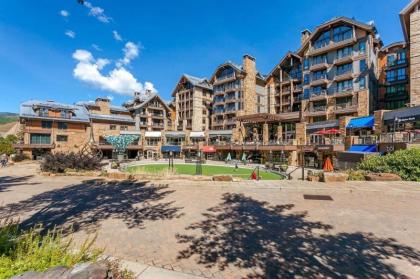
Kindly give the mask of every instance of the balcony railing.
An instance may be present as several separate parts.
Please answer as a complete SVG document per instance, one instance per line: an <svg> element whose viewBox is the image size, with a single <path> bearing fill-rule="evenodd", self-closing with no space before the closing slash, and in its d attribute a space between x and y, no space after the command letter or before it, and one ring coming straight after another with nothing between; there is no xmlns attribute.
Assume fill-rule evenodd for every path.
<svg viewBox="0 0 420 279"><path fill-rule="evenodd" d="M353 137L352 140L352 144L360 144L369 145L376 144L378 141L378 137L373 135L371 136L363 136Z"/></svg>
<svg viewBox="0 0 420 279"><path fill-rule="evenodd" d="M326 112L326 106L313 106L315 107L310 107L308 110L308 112L313 113L322 112Z"/></svg>
<svg viewBox="0 0 420 279"><path fill-rule="evenodd" d="M312 56L327 52L331 50L336 48L340 48L348 45L353 44L358 40L353 36L353 37L337 42L335 42L332 40L328 42L317 48L313 47L311 47L308 53L308 55Z"/></svg>
<svg viewBox="0 0 420 279"><path fill-rule="evenodd" d="M339 137L334 138L322 137L314 137L316 138L311 137L309 140L310 145L311 144L322 145L339 145L344 144L344 142L343 138Z"/></svg>
<svg viewBox="0 0 420 279"><path fill-rule="evenodd" d="M322 90L318 92L312 92L310 93L310 97L311 99L321 97L326 97L327 93L327 90Z"/></svg>
<svg viewBox="0 0 420 279"><path fill-rule="evenodd" d="M414 132L408 131L410 132L399 132L382 134L381 133L379 142L384 143L402 142L405 143L416 142L420 142L420 133L418 132L412 131Z"/></svg>
<svg viewBox="0 0 420 279"><path fill-rule="evenodd" d="M358 104L357 102L353 101L352 102L342 103L336 104L335 109L336 111L351 110L357 110Z"/></svg>

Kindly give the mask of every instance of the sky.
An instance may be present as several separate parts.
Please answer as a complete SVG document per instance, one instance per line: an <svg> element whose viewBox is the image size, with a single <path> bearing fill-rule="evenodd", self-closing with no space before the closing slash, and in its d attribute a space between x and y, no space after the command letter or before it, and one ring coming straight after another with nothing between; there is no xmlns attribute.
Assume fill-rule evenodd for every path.
<svg viewBox="0 0 420 279"><path fill-rule="evenodd" d="M326 0L322 1L306 0L285 1L281 0L237 0L223 1L197 0L157 0L151 1L91 0L82 5L76 0L2 0L0 4L0 112L18 112L20 103L27 100L52 100L71 104L81 100L89 101L99 97L110 97L113 103L118 105L131 98L134 90L142 92L147 89L157 92L166 100L170 100L172 91L183 73L201 77L211 77L217 66L228 60L241 64L243 54L249 54L256 58L258 70L263 74L269 73L287 51L295 51L300 46L300 32L305 29L314 30L317 25L338 16L346 16L366 23L373 20L385 45L403 39L398 14L410 0L356 0L348 1Z"/></svg>

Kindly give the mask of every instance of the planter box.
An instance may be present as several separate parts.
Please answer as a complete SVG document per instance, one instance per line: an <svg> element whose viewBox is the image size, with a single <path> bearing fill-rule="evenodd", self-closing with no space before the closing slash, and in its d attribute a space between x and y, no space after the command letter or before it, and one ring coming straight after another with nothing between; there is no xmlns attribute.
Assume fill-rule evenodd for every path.
<svg viewBox="0 0 420 279"><path fill-rule="evenodd" d="M367 181L400 181L402 180L400 176L396 174L390 173L371 173L364 176Z"/></svg>

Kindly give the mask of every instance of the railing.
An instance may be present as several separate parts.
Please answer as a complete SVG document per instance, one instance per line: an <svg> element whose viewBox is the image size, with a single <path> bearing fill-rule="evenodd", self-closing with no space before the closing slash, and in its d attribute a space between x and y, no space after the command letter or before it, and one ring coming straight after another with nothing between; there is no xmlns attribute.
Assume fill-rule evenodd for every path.
<svg viewBox="0 0 420 279"><path fill-rule="evenodd" d="M323 91L315 92L311 92L310 94L310 98L325 96L327 95L327 90L321 90Z"/></svg>
<svg viewBox="0 0 420 279"><path fill-rule="evenodd" d="M309 141L310 144L325 145L339 145L344 144L344 142L343 138L329 138L323 137L319 138L320 137L316 138L310 138Z"/></svg>
<svg viewBox="0 0 420 279"><path fill-rule="evenodd" d="M352 140L352 144L360 144L369 145L376 144L378 141L378 137L376 136L361 136L357 137L354 137Z"/></svg>
<svg viewBox="0 0 420 279"><path fill-rule="evenodd" d="M310 107L308 111L311 112L325 112L326 110L326 106L317 106L315 107Z"/></svg>
<svg viewBox="0 0 420 279"><path fill-rule="evenodd" d="M404 65L408 63L408 60L406 59L397 59L399 60L395 60L389 63L387 61L387 67L391 67L400 65Z"/></svg>
<svg viewBox="0 0 420 279"><path fill-rule="evenodd" d="M406 143L415 142L419 142L420 140L420 133L418 132L394 132L396 133L391 133L381 134L380 137L379 141L382 143L386 143L401 142Z"/></svg>
<svg viewBox="0 0 420 279"><path fill-rule="evenodd" d="M357 108L357 102L350 102L348 103L336 104L335 109L338 110L344 110L353 108Z"/></svg>

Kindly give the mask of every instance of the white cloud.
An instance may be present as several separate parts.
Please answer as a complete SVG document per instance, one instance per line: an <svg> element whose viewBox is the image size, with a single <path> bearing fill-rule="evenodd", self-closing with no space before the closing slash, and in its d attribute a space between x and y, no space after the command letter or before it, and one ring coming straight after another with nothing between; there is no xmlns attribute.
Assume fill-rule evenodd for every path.
<svg viewBox="0 0 420 279"><path fill-rule="evenodd" d="M94 17L101 22L106 23L111 22L109 21L113 19L112 18L106 15L103 8L93 6L90 2L86 1L85 0L84 4L89 10L89 15Z"/></svg>
<svg viewBox="0 0 420 279"><path fill-rule="evenodd" d="M60 13L60 15L64 17L68 17L70 15L68 11L66 10L61 10Z"/></svg>
<svg viewBox="0 0 420 279"><path fill-rule="evenodd" d="M115 30L113 31L112 31L114 39L117 41L121 41L123 40L120 34Z"/></svg>
<svg viewBox="0 0 420 279"><path fill-rule="evenodd" d="M98 45L94 44L90 45L93 46L91 47L98 51L102 51L102 50Z"/></svg>
<svg viewBox="0 0 420 279"><path fill-rule="evenodd" d="M76 33L75 32L71 30L67 30L65 33L65 35L73 39L74 38L76 37Z"/></svg>
<svg viewBox="0 0 420 279"><path fill-rule="evenodd" d="M116 62L117 67L121 67L124 65L128 65L134 58L138 57L139 53L139 45L136 44L132 42L127 42L124 47L123 50L124 54L124 58L118 60L117 64Z"/></svg>
<svg viewBox="0 0 420 279"><path fill-rule="evenodd" d="M156 88L155 88L153 83L149 82L145 82L144 85L144 91L149 91L153 93L157 93L158 92Z"/></svg>
<svg viewBox="0 0 420 279"><path fill-rule="evenodd" d="M114 68L104 75L102 72L103 68L111 62L107 59L95 59L89 51L81 49L77 49L73 54L73 58L77 61L77 64L73 71L73 75L77 79L101 89L124 95L132 95L134 91L143 92L146 88L157 92L152 83L146 82L144 86L126 69L122 66Z"/></svg>
<svg viewBox="0 0 420 279"><path fill-rule="evenodd" d="M111 95L107 95L109 96L105 97L111 101L115 100L113 99L115 98Z"/></svg>

